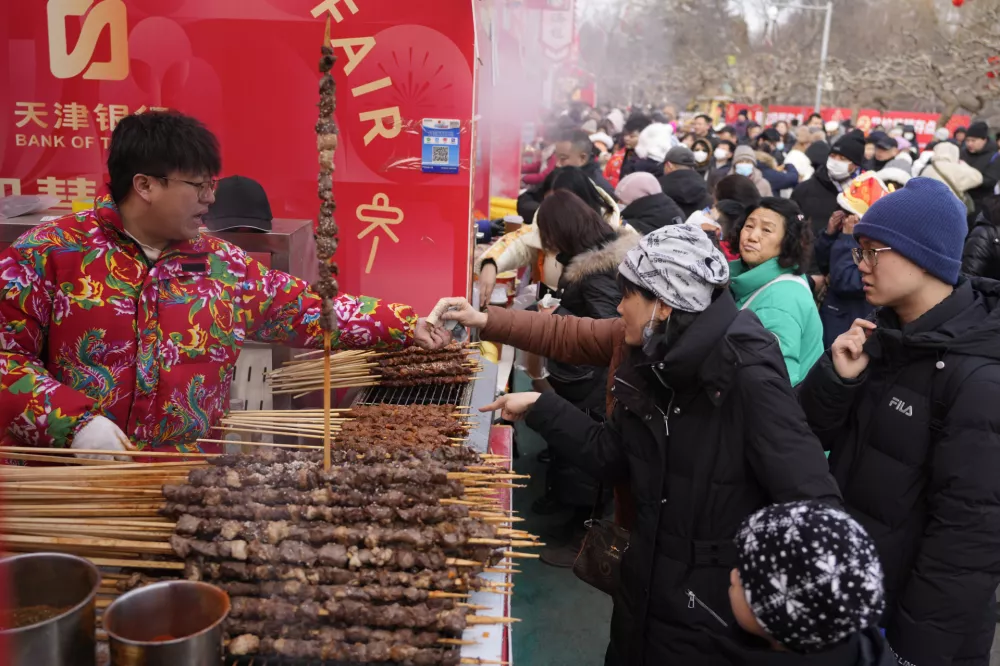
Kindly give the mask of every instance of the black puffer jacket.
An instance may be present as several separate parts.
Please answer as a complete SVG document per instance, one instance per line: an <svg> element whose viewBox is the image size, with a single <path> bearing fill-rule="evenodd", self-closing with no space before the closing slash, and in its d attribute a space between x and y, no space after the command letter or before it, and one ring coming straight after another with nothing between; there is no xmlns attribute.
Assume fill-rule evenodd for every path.
<svg viewBox="0 0 1000 666"><path fill-rule="evenodd" d="M978 217L975 225L966 239L962 262L962 272L970 276L983 277L1000 281L1000 229L988 218L988 214L985 209Z"/></svg>
<svg viewBox="0 0 1000 666"><path fill-rule="evenodd" d="M640 234L644 235L665 226L683 223L686 217L680 207L668 196L662 193L658 193L636 199L622 211L622 220L637 230Z"/></svg>
<svg viewBox="0 0 1000 666"><path fill-rule="evenodd" d="M616 399L610 420L602 425L589 422L567 402L552 394L544 394L527 415L527 424L593 474L609 482L628 482L635 500L637 515L629 546L622 559L621 588L615 599L608 663L625 666L716 666L721 659L715 636L723 633L741 641L728 601L729 573L735 561L734 535L745 516L770 503L817 497L839 502L839 494L821 450L795 400L777 341L750 311L739 312L728 290L720 290L714 301L672 345L654 337L654 349L648 357L641 349L628 348L615 376L612 392ZM705 606L729 623L726 628Z"/></svg>
<svg viewBox="0 0 1000 666"><path fill-rule="evenodd" d="M621 179L632 173L641 172L650 173L657 177L663 176L664 162L658 161L648 158L640 158L636 156L634 160L628 161L624 163L621 171Z"/></svg>
<svg viewBox="0 0 1000 666"><path fill-rule="evenodd" d="M839 191L831 179L824 164L818 167L811 178L797 185L793 191L791 199L797 203L805 216L810 222L815 238L824 232L831 216L839 207L837 200Z"/></svg>
<svg viewBox="0 0 1000 666"><path fill-rule="evenodd" d="M713 197L709 194L707 184L704 178L692 169L681 169L661 176L659 180L663 193L670 197L682 210L686 220L693 212L713 206Z"/></svg>
<svg viewBox="0 0 1000 666"><path fill-rule="evenodd" d="M983 181L981 185L967 192L976 204L975 216L982 212L982 204L984 199L993 194L995 187L1000 179L1000 156L997 156L998 147L996 142L990 138L982 151L978 153L970 153L967 148L963 146L960 152L961 160L979 171L983 176ZM969 223L974 222L976 218L972 216Z"/></svg>
<svg viewBox="0 0 1000 666"><path fill-rule="evenodd" d="M849 510L875 540L885 572L887 607L884 619L888 641L899 656L921 666L986 664L996 624L990 606L1000 579L1000 402L1000 282L963 279L952 295L911 324L901 328L892 311L880 310L877 317L878 328L864 347L872 361L858 380L842 381L835 373L828 351L800 386L800 399L814 431L831 451L830 463Z"/></svg>

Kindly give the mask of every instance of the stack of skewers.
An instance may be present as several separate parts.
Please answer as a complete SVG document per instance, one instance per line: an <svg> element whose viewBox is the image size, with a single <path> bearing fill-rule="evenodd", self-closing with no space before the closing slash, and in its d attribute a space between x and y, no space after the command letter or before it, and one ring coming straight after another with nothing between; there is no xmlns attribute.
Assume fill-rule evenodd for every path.
<svg viewBox="0 0 1000 666"><path fill-rule="evenodd" d="M99 608L106 607L117 594L140 585L182 575L219 585L233 597L233 610L227 625L230 654L299 657L356 662L461 663L459 649L470 642L466 626L507 622L504 618L476 616L471 593L510 594L508 583L486 583L478 573L513 574L512 559L529 555L511 549L539 545L534 537L515 528L516 519L501 508L496 495L520 477L507 473L507 459L477 453L451 440L466 428L454 406L373 406L355 408L334 446L330 471L324 471L319 446L296 451L267 447L255 456L226 456L144 465L111 463L83 466L0 469L0 490L5 498L4 548L9 552L60 551L83 555L103 567L114 567L101 589ZM418 422L444 439L434 440L404 429L404 424ZM64 450L42 451L54 458Z"/></svg>
<svg viewBox="0 0 1000 666"><path fill-rule="evenodd" d="M465 384L471 382L481 370L476 347L454 343L445 348L434 351L412 348L391 352L349 351L332 354L330 362L330 388L375 386L402 387L432 385ZM324 358L313 358L324 351L319 350L298 355L293 361L267 375L273 394L291 394L296 398L324 389L326 374Z"/></svg>

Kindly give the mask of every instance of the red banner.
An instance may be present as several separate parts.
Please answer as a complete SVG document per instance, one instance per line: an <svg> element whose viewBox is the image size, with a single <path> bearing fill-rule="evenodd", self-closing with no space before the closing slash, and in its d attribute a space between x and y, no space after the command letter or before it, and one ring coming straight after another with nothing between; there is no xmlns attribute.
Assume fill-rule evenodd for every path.
<svg viewBox="0 0 1000 666"><path fill-rule="evenodd" d="M856 126L867 134L877 125L882 124L889 130L897 124L913 125L920 145L924 146L933 139L939 114L893 111L883 113L873 109L861 109L858 114ZM735 121L740 110L748 109L751 119L767 127L780 120L789 121L796 117L801 123L813 113L813 106L771 106L765 119L761 105L731 104L726 109L726 122L730 123ZM852 117L852 109L837 107L824 107L820 110L824 121L843 121ZM954 115L946 125L950 133L960 126L969 126L970 116Z"/></svg>
<svg viewBox="0 0 1000 666"><path fill-rule="evenodd" d="M424 312L443 294L465 294L468 285L475 36L472 0L443 0L430 11L424 4L394 0L127 0L39 0L5 3L0 13L0 42L8 64L0 72L0 193L52 193L67 210L73 200L90 198L105 175L105 151L114 125L126 114L170 107L202 119L218 136L222 146L224 175L240 174L259 180L267 190L275 217L314 219L318 208L315 134L319 50L327 18L333 20L340 142L336 156L335 193L342 242L337 256L343 290L409 302ZM422 119L458 120L461 128L458 174L422 172Z"/></svg>

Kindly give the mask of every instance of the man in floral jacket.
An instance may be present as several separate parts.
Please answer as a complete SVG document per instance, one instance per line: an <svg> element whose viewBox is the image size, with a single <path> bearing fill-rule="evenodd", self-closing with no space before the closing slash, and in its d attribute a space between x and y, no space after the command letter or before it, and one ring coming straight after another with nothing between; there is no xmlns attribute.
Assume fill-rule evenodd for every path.
<svg viewBox="0 0 1000 666"><path fill-rule="evenodd" d="M245 340L309 347L322 345L319 298L302 279L267 268L234 245L200 232L221 167L217 139L199 121L176 113L149 113L125 118L113 132L108 162L109 192L99 195L94 209L37 226L0 253L0 444L114 450L129 448L192 451L225 412L236 361ZM416 338L442 335L416 318L409 306L379 303L378 299L343 295L336 300L338 326L334 344L351 349L407 345Z"/></svg>

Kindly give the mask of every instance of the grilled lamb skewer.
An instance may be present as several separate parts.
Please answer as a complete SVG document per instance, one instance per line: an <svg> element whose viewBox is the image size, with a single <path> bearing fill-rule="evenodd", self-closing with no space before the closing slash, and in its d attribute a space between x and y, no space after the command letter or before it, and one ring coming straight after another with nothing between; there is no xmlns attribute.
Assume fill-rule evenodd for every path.
<svg viewBox="0 0 1000 666"><path fill-rule="evenodd" d="M456 520L469 516L469 508L462 505L438 505L420 504L410 507L394 507L372 504L354 507L301 505L270 506L252 502L244 505L232 506L220 505L214 506L168 503L160 510L165 517L175 518L187 514L201 518L216 518L259 521L278 520L288 520L293 522L320 521L331 523L355 523L365 521L386 525L399 522L432 524L448 520Z"/></svg>

